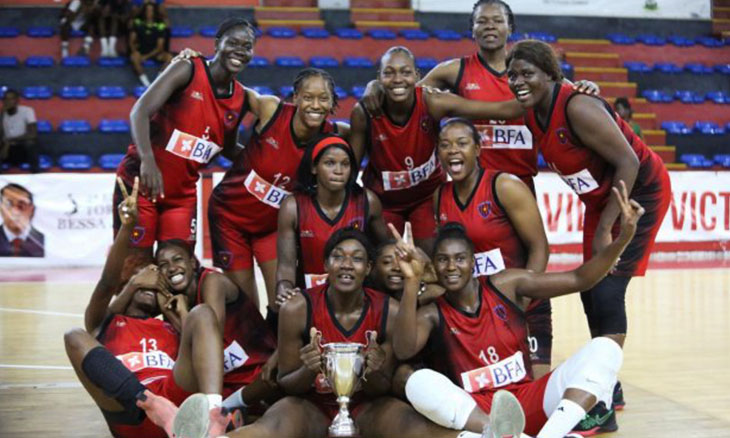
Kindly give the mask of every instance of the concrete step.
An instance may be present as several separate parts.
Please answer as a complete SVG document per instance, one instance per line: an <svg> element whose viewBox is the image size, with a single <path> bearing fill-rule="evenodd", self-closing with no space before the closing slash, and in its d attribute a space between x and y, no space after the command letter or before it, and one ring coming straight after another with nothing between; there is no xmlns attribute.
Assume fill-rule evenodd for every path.
<svg viewBox="0 0 730 438"><path fill-rule="evenodd" d="M350 0L350 8L410 8L411 4L410 0Z"/></svg>
<svg viewBox="0 0 730 438"><path fill-rule="evenodd" d="M325 23L324 20L298 20L276 19L266 19L264 20L258 20L258 24L261 29L267 29L273 27L285 26L297 29L300 29L304 27L324 27Z"/></svg>
<svg viewBox="0 0 730 438"><path fill-rule="evenodd" d="M647 113L652 112L652 104L644 98L629 98L630 103L632 108L635 113ZM616 97L605 97L604 95L604 99L610 103L613 108Z"/></svg>
<svg viewBox="0 0 730 438"><path fill-rule="evenodd" d="M362 21L392 21L397 22L414 21L414 12L412 9L404 8L351 8L351 21L355 22Z"/></svg>
<svg viewBox="0 0 730 438"><path fill-rule="evenodd" d="M674 163L676 160L676 146L650 146L651 149L660 156L665 163Z"/></svg>
<svg viewBox="0 0 730 438"><path fill-rule="evenodd" d="M556 45L563 51L578 52L585 52L589 53L594 52L603 52L612 47L612 43L608 40L604 39L581 39L559 38Z"/></svg>
<svg viewBox="0 0 730 438"><path fill-rule="evenodd" d="M317 7L317 0L264 0L261 4L262 6L281 7Z"/></svg>
<svg viewBox="0 0 730 438"><path fill-rule="evenodd" d="M721 34L724 32L730 31L730 18L719 18L712 20L712 25L713 33L717 34Z"/></svg>
<svg viewBox="0 0 730 438"><path fill-rule="evenodd" d="M320 12L318 8L310 7L255 7L255 16L258 21L271 19L284 20L320 20Z"/></svg>
<svg viewBox="0 0 730 438"><path fill-rule="evenodd" d="M405 29L416 29L420 27L420 23L413 21L356 21L354 23L356 28L360 30L381 29L390 29L395 31Z"/></svg>
<svg viewBox="0 0 730 438"><path fill-rule="evenodd" d="M601 95L609 97L636 97L637 85L636 83L626 82L605 82L599 81L595 83L597 83L601 89Z"/></svg>
<svg viewBox="0 0 730 438"><path fill-rule="evenodd" d="M645 141L647 145L654 146L660 146L666 144L666 131L662 130L644 130L642 133Z"/></svg>
<svg viewBox="0 0 730 438"><path fill-rule="evenodd" d="M670 170L687 170L687 165L684 163L665 163L667 169Z"/></svg>
<svg viewBox="0 0 730 438"><path fill-rule="evenodd" d="M627 69L623 68L609 67L577 67L574 69L575 75L574 74L575 80L583 79L587 80L596 81L628 82L628 74Z"/></svg>
<svg viewBox="0 0 730 438"><path fill-rule="evenodd" d="M730 7L714 7L712 10L712 17L718 19L726 19L730 18Z"/></svg>
<svg viewBox="0 0 730 438"><path fill-rule="evenodd" d="M565 52L566 61L575 67L609 67L618 68L622 67L620 58L617 53L601 53L579 52Z"/></svg>
<svg viewBox="0 0 730 438"><path fill-rule="evenodd" d="M653 130L658 128L658 124L656 114L652 113L633 113L633 120L638 123L642 130Z"/></svg>

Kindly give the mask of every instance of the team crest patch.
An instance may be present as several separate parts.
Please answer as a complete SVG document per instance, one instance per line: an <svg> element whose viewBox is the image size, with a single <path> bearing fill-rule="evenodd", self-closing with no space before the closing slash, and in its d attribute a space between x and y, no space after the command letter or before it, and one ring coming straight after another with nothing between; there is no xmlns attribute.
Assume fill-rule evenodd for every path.
<svg viewBox="0 0 730 438"><path fill-rule="evenodd" d="M130 237L130 241L134 244L138 244L144 237L146 231L144 227L142 226L135 226L132 232Z"/></svg>
<svg viewBox="0 0 730 438"><path fill-rule="evenodd" d="M559 128L556 132L558 139L562 144L566 144L568 140L568 133L567 129L563 128Z"/></svg>
<svg viewBox="0 0 730 438"><path fill-rule="evenodd" d="M477 208L479 213L482 218L487 219L489 216L491 212L491 201L486 201L479 204L478 204Z"/></svg>
<svg viewBox="0 0 730 438"><path fill-rule="evenodd" d="M224 118L224 122L227 127L230 127L234 125L238 119L238 115L235 111L229 110L225 112Z"/></svg>
<svg viewBox="0 0 730 438"><path fill-rule="evenodd" d="M501 320L506 322L508 317L507 318L507 313L505 307L501 304L497 304L493 309L494 312L497 317Z"/></svg>
<svg viewBox="0 0 730 438"><path fill-rule="evenodd" d="M228 251L220 251L217 255L217 264L224 269L228 269L229 268L233 258L232 253Z"/></svg>
<svg viewBox="0 0 730 438"><path fill-rule="evenodd" d="M420 129L426 133L430 133L432 129L432 125L431 118L427 116L425 116L420 119Z"/></svg>
<svg viewBox="0 0 730 438"><path fill-rule="evenodd" d="M347 224L347 228L349 228L362 231L363 227L362 220L362 218L355 218Z"/></svg>

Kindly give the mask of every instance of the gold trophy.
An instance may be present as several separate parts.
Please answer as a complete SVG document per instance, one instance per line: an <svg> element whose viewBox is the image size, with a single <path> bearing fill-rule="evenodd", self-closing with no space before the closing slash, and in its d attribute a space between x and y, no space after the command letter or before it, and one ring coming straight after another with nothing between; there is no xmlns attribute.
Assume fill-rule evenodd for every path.
<svg viewBox="0 0 730 438"><path fill-rule="evenodd" d="M338 412L328 430L330 438L341 437L359 437L359 432L348 410L350 398L356 390L365 368L365 353L366 345L358 343L327 343L322 346L324 362L324 375L337 398L337 402L340 407Z"/></svg>

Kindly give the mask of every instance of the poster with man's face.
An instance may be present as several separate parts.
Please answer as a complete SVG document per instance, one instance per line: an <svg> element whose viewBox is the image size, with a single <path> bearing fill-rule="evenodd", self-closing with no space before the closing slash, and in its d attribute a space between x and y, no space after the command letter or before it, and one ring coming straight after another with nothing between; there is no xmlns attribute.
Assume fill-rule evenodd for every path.
<svg viewBox="0 0 730 438"><path fill-rule="evenodd" d="M45 257L45 235L33 226L32 222L35 212L32 193L22 185L15 183L9 183L0 188L0 216L2 220L0 227L0 257Z"/></svg>

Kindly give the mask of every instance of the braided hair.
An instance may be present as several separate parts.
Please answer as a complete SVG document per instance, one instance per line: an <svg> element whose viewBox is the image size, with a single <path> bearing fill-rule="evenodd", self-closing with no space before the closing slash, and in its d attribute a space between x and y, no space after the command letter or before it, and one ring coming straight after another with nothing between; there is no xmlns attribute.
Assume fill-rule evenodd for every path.
<svg viewBox="0 0 730 438"><path fill-rule="evenodd" d="M338 106L338 98L335 89L335 82L332 76L326 71L318 68L308 67L299 71L293 82L293 89L295 94L301 90L304 81L312 77L321 77L327 84L332 100L332 107L329 113L334 113L335 108Z"/></svg>
<svg viewBox="0 0 730 438"><path fill-rule="evenodd" d="M474 22L474 15L476 11L480 6L487 5L497 5L501 6L504 10L508 18L508 23L510 32L514 32L516 24L515 23L515 18L510 6L506 2L502 0L477 0L474 5L470 17L470 29L473 28Z"/></svg>

